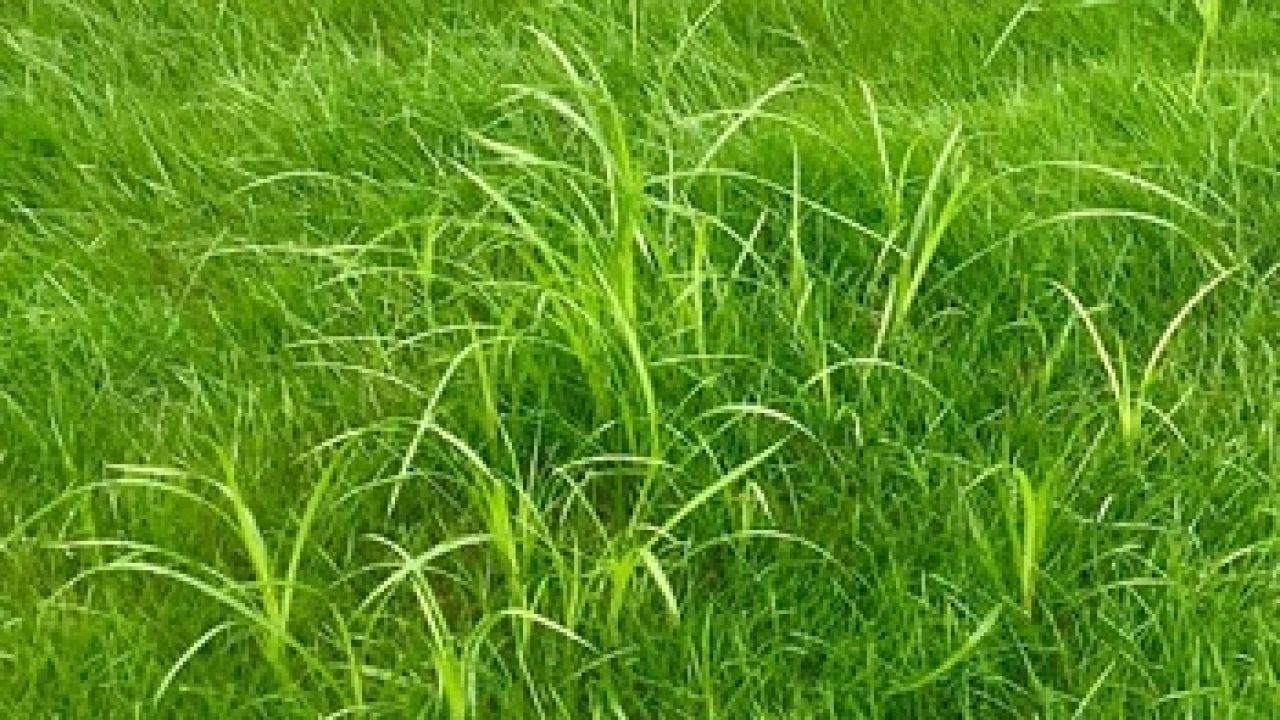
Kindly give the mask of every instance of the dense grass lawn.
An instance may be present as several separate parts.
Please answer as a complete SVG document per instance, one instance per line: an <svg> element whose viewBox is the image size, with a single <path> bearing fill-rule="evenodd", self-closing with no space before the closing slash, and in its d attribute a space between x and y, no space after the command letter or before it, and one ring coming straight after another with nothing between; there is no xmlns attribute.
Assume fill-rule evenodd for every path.
<svg viewBox="0 0 1280 720"><path fill-rule="evenodd" d="M1280 5L1267 0L655 0L5 0L0 6L0 710L4 718L1067 718L1280 717Z"/></svg>

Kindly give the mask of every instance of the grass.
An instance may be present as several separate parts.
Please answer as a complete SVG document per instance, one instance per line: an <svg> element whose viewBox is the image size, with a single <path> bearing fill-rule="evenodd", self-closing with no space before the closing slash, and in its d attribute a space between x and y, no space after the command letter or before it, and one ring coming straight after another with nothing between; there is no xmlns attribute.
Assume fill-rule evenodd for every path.
<svg viewBox="0 0 1280 720"><path fill-rule="evenodd" d="M0 713L7 717L572 717L1273 717L1280 709L1277 520L1280 504L1280 209L1278 12L1263 1L837 3L825 0L312 2L18 1L0 5L0 552Z"/></svg>

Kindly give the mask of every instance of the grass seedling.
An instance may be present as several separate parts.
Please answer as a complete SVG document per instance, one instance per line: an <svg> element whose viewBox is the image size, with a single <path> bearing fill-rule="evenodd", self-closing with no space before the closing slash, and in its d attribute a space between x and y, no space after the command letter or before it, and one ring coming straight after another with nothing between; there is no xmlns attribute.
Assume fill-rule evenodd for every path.
<svg viewBox="0 0 1280 720"><path fill-rule="evenodd" d="M871 356L878 358L890 337L902 331L940 244L959 214L970 200L971 171L967 168L961 169L951 182L949 190L944 188L948 174L953 172L961 149L962 126L957 123L945 140L935 160L924 188L915 202L914 214L908 224L905 214L911 201L907 194L907 172L912 153L907 151L896 173L888 151L879 111L869 86L863 83L863 91L870 115L883 175L882 195L885 212L886 229L883 250L872 276L872 286L878 284L882 266L887 254L896 252L898 256L897 271L890 279Z"/></svg>
<svg viewBox="0 0 1280 720"><path fill-rule="evenodd" d="M900 263L898 272L891 285L892 293L884 312L892 331L900 330L908 317L912 306L920 290L924 278L947 231L967 201L966 193L971 175L967 170L962 170L938 209L937 205L945 170L949 168L956 152L961 135L961 126L957 125L949 136L937 158L922 197L918 202L915 218L904 244L904 255Z"/></svg>
<svg viewBox="0 0 1280 720"><path fill-rule="evenodd" d="M378 536L370 538L388 549L396 556L395 571L365 597L359 608L360 612L376 621L384 613L379 608L384 598L401 585L408 584L416 601L429 639L431 666L435 674L437 691L450 720L465 720L470 712L476 653L481 632L463 636L452 629L434 587L427 577L435 562L464 549L494 542L493 538L484 534L462 536L436 545L426 552L416 556L392 540Z"/></svg>
<svg viewBox="0 0 1280 720"><path fill-rule="evenodd" d="M1229 268L1215 276L1190 297L1168 323L1148 357L1146 363L1136 381L1129 373L1130 364L1122 338L1117 340L1115 351L1110 350L1101 335L1090 313L1076 295L1064 285L1054 282L1054 286L1068 301L1077 317L1085 327L1092 341L1094 349L1105 373L1114 403L1121 438L1127 443L1135 441L1141 433L1143 409L1148 406L1147 393L1156 377L1161 360L1177 332L1198 304L1202 301L1220 284L1233 274L1237 268Z"/></svg>
<svg viewBox="0 0 1280 720"><path fill-rule="evenodd" d="M1047 481L1037 485L1022 469L1014 468L1013 474L1016 480L1016 493L1004 493L1007 527L1017 560L1015 564L1019 584L1022 612L1029 617L1033 614L1035 605L1037 582L1047 541L1053 491L1053 485Z"/></svg>
<svg viewBox="0 0 1280 720"><path fill-rule="evenodd" d="M671 582L656 553L661 544L674 541L674 530L692 514L730 486L742 479L775 454L787 441L782 440L760 452L730 470L696 494L665 519L661 524L648 531L648 537L639 542L625 537L625 544L606 560L607 576L609 580L609 594L607 624L608 635L615 643L620 637L620 622L637 570L644 567L660 591L672 619L679 621L680 607ZM638 531L643 518L638 514L633 520L633 527Z"/></svg>
<svg viewBox="0 0 1280 720"><path fill-rule="evenodd" d="M1196 52L1192 91L1193 97L1199 97L1203 90L1209 57L1214 42L1221 29L1223 0L1193 0L1201 25L1200 37Z"/></svg>
<svg viewBox="0 0 1280 720"><path fill-rule="evenodd" d="M298 643L291 629L297 590L304 587L300 574L308 544L336 469L334 465L326 466L313 486L294 528L284 568L261 531L256 515L242 493L233 451L217 450L223 479L203 478L175 469L134 466L117 467L124 477L91 485L63 496L59 503L102 489L115 493L130 490L152 491L190 504L211 515L237 540L250 565L254 577L247 581L236 579L212 565L173 551L131 540L95 538L60 543L55 546L66 550L119 551L120 557L103 561L66 585L62 591L99 573L124 572L167 579L192 589L231 612L233 619L208 629L172 665L154 693L154 702L161 702L174 679L197 652L215 638L238 626L245 626L256 636L263 656L288 694L300 694L293 657L303 661L303 666L332 686L337 682L307 648ZM212 499L182 486L180 480L202 480L215 493Z"/></svg>
<svg viewBox="0 0 1280 720"><path fill-rule="evenodd" d="M1004 560L993 545L982 516L965 500L969 526L974 540L981 552L981 559L993 578L1000 578L1003 583L1010 568L1017 585L1016 594L1018 605L1026 617L1032 617L1035 609L1038 583L1048 542L1056 491L1055 483L1048 477L1037 484L1022 468L998 465L980 474L968 487L976 487L989 477L1006 474L1010 481L997 484L998 503L1004 520L1005 532L1011 551L1008 560Z"/></svg>

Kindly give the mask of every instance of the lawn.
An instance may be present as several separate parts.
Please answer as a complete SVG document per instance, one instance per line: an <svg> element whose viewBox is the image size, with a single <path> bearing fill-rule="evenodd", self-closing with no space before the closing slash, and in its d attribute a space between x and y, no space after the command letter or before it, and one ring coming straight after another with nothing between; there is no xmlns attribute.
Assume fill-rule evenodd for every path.
<svg viewBox="0 0 1280 720"><path fill-rule="evenodd" d="M1280 717L1280 5L1257 0L322 0L6 0L0 15L0 713L12 718L1062 718Z"/></svg>

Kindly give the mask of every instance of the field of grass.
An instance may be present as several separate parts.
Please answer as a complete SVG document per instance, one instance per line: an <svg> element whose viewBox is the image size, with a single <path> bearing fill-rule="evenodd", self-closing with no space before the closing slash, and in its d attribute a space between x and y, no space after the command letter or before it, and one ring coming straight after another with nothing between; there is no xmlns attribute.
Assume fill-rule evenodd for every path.
<svg viewBox="0 0 1280 720"><path fill-rule="evenodd" d="M8 0L0 5L0 710L4 718L1067 718L1280 716L1280 5L1266 0L323 0Z"/></svg>

